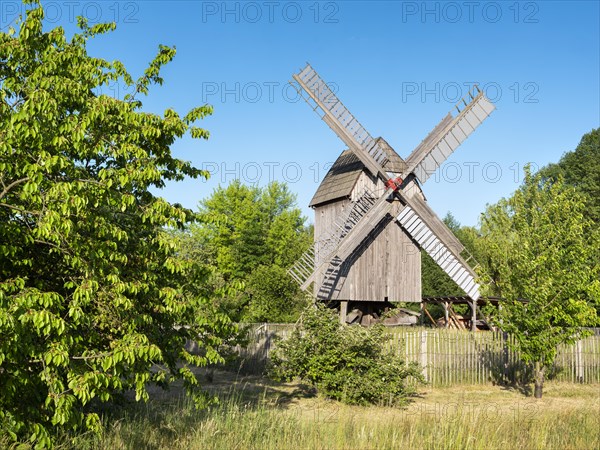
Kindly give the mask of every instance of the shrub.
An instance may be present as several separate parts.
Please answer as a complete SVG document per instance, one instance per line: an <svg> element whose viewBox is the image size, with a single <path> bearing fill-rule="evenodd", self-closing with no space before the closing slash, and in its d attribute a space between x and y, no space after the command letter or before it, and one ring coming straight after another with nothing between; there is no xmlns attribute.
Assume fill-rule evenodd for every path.
<svg viewBox="0 0 600 450"><path fill-rule="evenodd" d="M383 326L375 326L368 328L340 325L336 313L322 305L308 307L303 313L297 326L289 338L280 342L272 354L270 372L271 377L277 380L290 381L297 378L312 385L324 396L350 404L365 405L369 404L390 405L400 405L406 403L408 397L414 393L414 383L407 383L409 378L416 382L424 382L418 363L406 363L385 345L389 337Z"/></svg>

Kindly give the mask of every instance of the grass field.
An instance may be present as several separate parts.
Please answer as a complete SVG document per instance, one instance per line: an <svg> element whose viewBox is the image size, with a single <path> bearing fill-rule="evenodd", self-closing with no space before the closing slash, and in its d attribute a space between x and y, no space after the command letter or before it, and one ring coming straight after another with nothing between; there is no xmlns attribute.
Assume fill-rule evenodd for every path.
<svg viewBox="0 0 600 450"><path fill-rule="evenodd" d="M106 431L102 437L85 435L74 440L64 440L59 448L135 449L317 449L424 448L497 449L600 449L600 385L547 384L543 400L537 401L516 390L493 386L466 386L447 388L423 388L406 409L378 407L351 407L319 398L303 385L274 383L259 377L238 377L226 372L216 372L208 388L220 396L221 403L207 410L196 411L190 403L177 392L168 394L156 393L147 405L132 404L117 408L105 417Z"/></svg>

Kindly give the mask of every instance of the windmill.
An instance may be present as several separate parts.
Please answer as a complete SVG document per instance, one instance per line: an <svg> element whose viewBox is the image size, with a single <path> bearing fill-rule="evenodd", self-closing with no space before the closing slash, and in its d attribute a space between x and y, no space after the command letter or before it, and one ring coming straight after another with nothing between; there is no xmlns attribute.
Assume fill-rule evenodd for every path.
<svg viewBox="0 0 600 450"><path fill-rule="evenodd" d="M396 301L421 302L420 251L424 250L470 298L474 315L480 291L476 273L469 264L472 260L461 243L426 203L421 187L456 149L496 108L476 86L446 115L404 161L384 139L372 137L336 96L309 63L299 73L293 75L299 94L349 148L337 160L321 184L311 204L315 211L315 242L296 262L289 272L304 291L311 292L318 300L339 302L342 322L351 322L376 309L375 305ZM349 302L358 307L348 315Z"/></svg>

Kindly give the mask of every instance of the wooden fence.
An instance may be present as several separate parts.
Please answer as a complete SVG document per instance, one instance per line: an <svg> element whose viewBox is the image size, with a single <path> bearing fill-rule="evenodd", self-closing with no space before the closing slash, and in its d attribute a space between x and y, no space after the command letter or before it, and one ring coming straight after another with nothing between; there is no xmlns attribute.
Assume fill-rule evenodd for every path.
<svg viewBox="0 0 600 450"><path fill-rule="evenodd" d="M483 331L473 333L460 330L408 327L388 329L391 336L389 344L396 353L409 361L415 361L421 364L425 378L434 386L446 386L459 384L514 383L526 382L531 376L531 368L523 363L517 352L510 350L508 343L515 338L500 332ZM600 334L597 330L595 335L582 340L571 346L560 346L554 365L547 375L547 380L587 383L600 383ZM237 349L240 359L242 370L253 373L259 373L264 369L270 353L280 338L284 339L290 335L293 328L291 324L249 324L249 343L246 347Z"/></svg>

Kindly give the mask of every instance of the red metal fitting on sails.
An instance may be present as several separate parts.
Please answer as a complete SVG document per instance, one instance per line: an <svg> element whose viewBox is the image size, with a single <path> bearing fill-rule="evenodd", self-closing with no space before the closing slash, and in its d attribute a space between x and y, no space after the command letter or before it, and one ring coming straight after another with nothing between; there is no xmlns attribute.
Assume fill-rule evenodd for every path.
<svg viewBox="0 0 600 450"><path fill-rule="evenodd" d="M398 177L394 179L390 178L386 183L386 187L395 191L397 191L400 187L404 180L400 177Z"/></svg>

